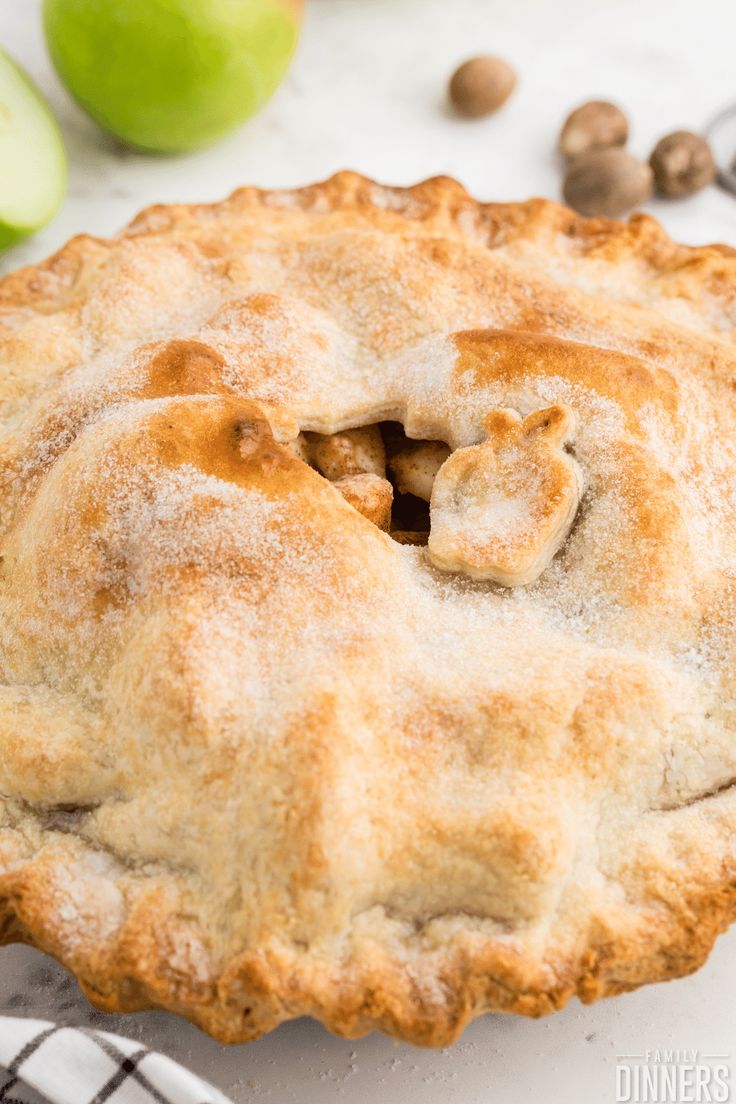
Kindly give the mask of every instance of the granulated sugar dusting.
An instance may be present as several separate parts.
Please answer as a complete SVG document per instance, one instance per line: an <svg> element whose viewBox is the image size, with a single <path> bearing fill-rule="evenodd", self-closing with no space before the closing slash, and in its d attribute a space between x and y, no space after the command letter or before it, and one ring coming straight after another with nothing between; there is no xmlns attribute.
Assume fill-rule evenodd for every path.
<svg viewBox="0 0 736 1104"><path fill-rule="evenodd" d="M735 817L736 354L728 334L736 271L721 254L701 254L714 279L701 314L688 254L611 226L607 253L586 223L553 206L480 207L448 180L406 191L375 186L349 174L317 188L270 196L244 190L220 208L151 213L109 246L69 245L79 276L36 309L33 277L20 275L0 303L0 671L0 938L33 938L70 963L100 1000L178 1008L223 1039L245 1039L305 1011L350 1035L379 1026L422 1042L447 1041L465 1017L489 1007L544 1012L577 992L587 998L691 967L695 951L679 954L683 909L700 918L704 952L726 919ZM680 284L658 280L657 252L682 269ZM396 457L417 481L398 486Z"/></svg>

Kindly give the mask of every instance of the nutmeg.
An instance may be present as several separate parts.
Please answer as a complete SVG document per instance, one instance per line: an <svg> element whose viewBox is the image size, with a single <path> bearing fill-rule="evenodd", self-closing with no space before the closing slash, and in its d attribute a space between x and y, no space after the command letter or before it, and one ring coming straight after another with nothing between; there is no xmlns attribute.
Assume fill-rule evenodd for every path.
<svg viewBox="0 0 736 1104"><path fill-rule="evenodd" d="M651 196L653 175L650 166L636 159L621 148L613 148L595 150L579 155L570 163L565 179L563 189L564 198L575 210L585 215L616 217L647 200Z"/></svg>
<svg viewBox="0 0 736 1104"><path fill-rule="evenodd" d="M569 159L592 150L623 146L628 138L628 121L622 110L614 104L606 101L593 100L585 103L573 111L565 121L558 140L558 147L563 156Z"/></svg>
<svg viewBox="0 0 736 1104"><path fill-rule="evenodd" d="M650 158L656 189L662 195L668 197L682 197L694 194L713 181L716 173L715 161L709 144L703 137L690 131L680 130L667 135L658 142Z"/></svg>
<svg viewBox="0 0 736 1104"><path fill-rule="evenodd" d="M466 117L477 118L493 113L505 103L515 88L517 81L516 74L509 64L501 58L492 56L479 56L470 59L460 65L451 78L448 91L450 100L457 111Z"/></svg>

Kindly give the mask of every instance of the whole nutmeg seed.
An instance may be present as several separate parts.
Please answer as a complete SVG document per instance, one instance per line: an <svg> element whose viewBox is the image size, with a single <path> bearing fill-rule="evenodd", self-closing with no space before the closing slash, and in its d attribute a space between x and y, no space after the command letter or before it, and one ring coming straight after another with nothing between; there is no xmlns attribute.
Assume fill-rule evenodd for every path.
<svg viewBox="0 0 736 1104"><path fill-rule="evenodd" d="M652 191L652 171L649 165L636 159L621 148L614 147L581 154L570 163L564 182L563 192L566 202L582 215L617 217L648 199Z"/></svg>
<svg viewBox="0 0 736 1104"><path fill-rule="evenodd" d="M563 156L569 159L592 150L623 146L628 138L628 121L622 110L613 103L595 100L587 102L572 112L565 121L558 140L558 147Z"/></svg>
<svg viewBox="0 0 736 1104"><path fill-rule="evenodd" d="M458 112L467 117L476 118L488 115L496 111L506 102L516 86L517 80L516 74L509 64L500 58L491 56L480 56L468 60L459 66L451 78L448 89L450 101Z"/></svg>
<svg viewBox="0 0 736 1104"><path fill-rule="evenodd" d="M713 181L716 174L716 166L712 151L707 141L701 136L689 131L680 130L672 133L662 138L657 144L650 158L650 164L653 171L656 189L662 195L668 197L682 197L694 194Z"/></svg>

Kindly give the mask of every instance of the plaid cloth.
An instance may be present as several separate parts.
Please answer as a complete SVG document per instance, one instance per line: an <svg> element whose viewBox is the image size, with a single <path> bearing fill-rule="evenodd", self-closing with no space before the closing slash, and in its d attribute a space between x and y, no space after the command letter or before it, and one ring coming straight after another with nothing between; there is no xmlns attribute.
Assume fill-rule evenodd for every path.
<svg viewBox="0 0 736 1104"><path fill-rule="evenodd" d="M55 1025L44 1021L0 1016L0 1104L148 1104L232 1104L223 1094L162 1054L150 1051L139 1043L103 1032Z"/></svg>

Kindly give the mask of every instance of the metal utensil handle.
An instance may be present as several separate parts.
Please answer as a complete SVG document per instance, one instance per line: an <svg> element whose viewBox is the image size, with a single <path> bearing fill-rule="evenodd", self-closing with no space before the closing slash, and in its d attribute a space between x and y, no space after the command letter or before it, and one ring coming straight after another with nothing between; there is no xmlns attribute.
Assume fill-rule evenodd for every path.
<svg viewBox="0 0 736 1104"><path fill-rule="evenodd" d="M723 187L736 195L736 102L726 107L713 118L706 128L706 135L711 145L716 162L718 183Z"/></svg>

